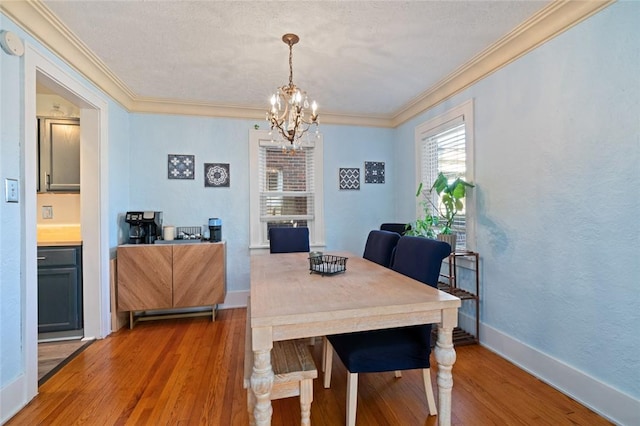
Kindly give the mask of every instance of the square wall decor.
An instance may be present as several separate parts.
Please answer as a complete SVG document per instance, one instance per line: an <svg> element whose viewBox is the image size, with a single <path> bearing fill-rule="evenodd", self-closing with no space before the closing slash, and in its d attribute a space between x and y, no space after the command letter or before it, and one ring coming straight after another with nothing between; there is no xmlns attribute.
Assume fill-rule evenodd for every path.
<svg viewBox="0 0 640 426"><path fill-rule="evenodd" d="M385 162L365 162L365 183L384 184L385 182Z"/></svg>
<svg viewBox="0 0 640 426"><path fill-rule="evenodd" d="M182 155L168 154L168 179L194 179L195 161L195 155Z"/></svg>
<svg viewBox="0 0 640 426"><path fill-rule="evenodd" d="M204 163L204 171L205 187L230 187L230 164L226 163Z"/></svg>
<svg viewBox="0 0 640 426"><path fill-rule="evenodd" d="M360 190L360 168L339 168L339 189L344 190Z"/></svg>

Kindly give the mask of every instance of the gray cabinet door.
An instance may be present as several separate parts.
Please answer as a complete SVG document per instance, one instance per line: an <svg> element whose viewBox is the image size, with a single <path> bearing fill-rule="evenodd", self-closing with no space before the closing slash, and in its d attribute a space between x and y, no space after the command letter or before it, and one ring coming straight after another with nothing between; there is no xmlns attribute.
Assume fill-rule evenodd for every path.
<svg viewBox="0 0 640 426"><path fill-rule="evenodd" d="M73 247L52 247L38 248L38 333L44 333L73 330L77 330L83 328L82 295L82 277L81 246Z"/></svg>
<svg viewBox="0 0 640 426"><path fill-rule="evenodd" d="M69 192L78 192L80 188L80 124L78 119L60 119L42 118L40 122L40 155L39 159L40 173L40 192L52 191Z"/></svg>
<svg viewBox="0 0 640 426"><path fill-rule="evenodd" d="M78 268L74 266L68 267L43 268L38 271L38 333L59 331L74 330L81 328L81 321L78 285Z"/></svg>

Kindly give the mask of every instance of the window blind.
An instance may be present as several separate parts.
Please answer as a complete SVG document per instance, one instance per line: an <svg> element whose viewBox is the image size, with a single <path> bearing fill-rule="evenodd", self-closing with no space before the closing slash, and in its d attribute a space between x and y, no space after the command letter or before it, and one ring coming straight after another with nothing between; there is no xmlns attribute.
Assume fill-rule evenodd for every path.
<svg viewBox="0 0 640 426"><path fill-rule="evenodd" d="M267 222L267 226L306 226L307 221L314 220L314 174L313 147L292 151L285 151L280 147L261 143L258 159L260 182L260 222Z"/></svg>
<svg viewBox="0 0 640 426"><path fill-rule="evenodd" d="M431 129L423 134L421 154L422 181L425 189L430 189L437 176L441 172L451 181L458 177L466 177L466 141L465 124L462 116ZM464 209L456 215L452 228L457 234L457 240L456 245L462 248L466 247L466 213ZM431 193L432 203L442 209L436 192Z"/></svg>

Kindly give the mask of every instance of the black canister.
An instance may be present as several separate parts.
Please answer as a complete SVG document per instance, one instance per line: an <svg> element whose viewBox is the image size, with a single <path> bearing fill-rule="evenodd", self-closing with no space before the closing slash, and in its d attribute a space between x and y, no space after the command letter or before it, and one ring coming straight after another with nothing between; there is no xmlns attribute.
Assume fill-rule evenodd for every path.
<svg viewBox="0 0 640 426"><path fill-rule="evenodd" d="M220 242L221 240L221 219L217 218L209 218L208 223L210 234L210 241L215 242Z"/></svg>

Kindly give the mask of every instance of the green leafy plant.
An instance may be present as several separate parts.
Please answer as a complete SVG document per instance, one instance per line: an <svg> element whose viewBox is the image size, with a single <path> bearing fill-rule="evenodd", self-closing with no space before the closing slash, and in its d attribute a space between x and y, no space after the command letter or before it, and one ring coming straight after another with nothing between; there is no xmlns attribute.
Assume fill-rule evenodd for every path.
<svg viewBox="0 0 640 426"><path fill-rule="evenodd" d="M456 215L464 209L463 199L465 198L467 188L475 187L461 178L457 178L450 184L447 178L441 171L438 175L431 188L430 192L435 190L440 198L443 209L437 209L443 222L443 225L440 232L443 234L451 234L454 220Z"/></svg>
<svg viewBox="0 0 640 426"><path fill-rule="evenodd" d="M407 224L406 228L405 235L420 236L430 238L436 238L436 230L439 220L438 216L432 213L437 210L435 210L429 197L425 194L423 194L423 183L421 182L416 193L417 198L422 196L425 198L419 202L424 212L424 217L416 219L414 222Z"/></svg>
<svg viewBox="0 0 640 426"><path fill-rule="evenodd" d="M423 183L421 182L416 193L416 197L423 197L420 204L424 212L424 217L416 219L416 221L407 225L406 235L421 236L431 238L435 238L437 233L446 234L452 234L452 228L455 217L464 208L463 199L465 198L467 188L474 187L474 185L467 182L460 178L456 178L452 183L448 183L448 179L443 173L439 173L437 177L429 191L423 191ZM439 208L432 200L432 194L434 190L440 199L442 208Z"/></svg>

